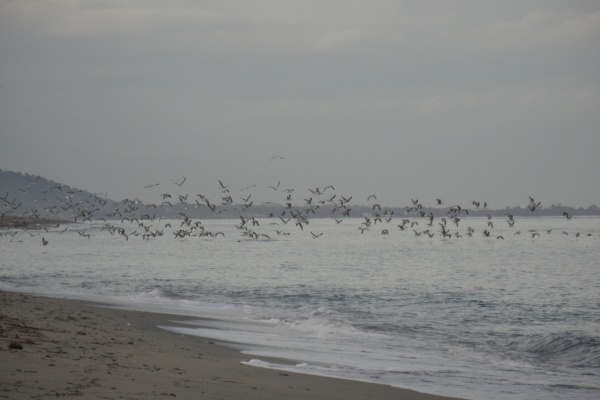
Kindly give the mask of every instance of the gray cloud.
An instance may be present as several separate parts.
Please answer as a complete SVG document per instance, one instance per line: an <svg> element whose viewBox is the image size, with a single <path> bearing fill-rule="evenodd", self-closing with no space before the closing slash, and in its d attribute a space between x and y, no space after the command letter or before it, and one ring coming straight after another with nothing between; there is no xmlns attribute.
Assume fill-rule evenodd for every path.
<svg viewBox="0 0 600 400"><path fill-rule="evenodd" d="M216 191L219 178L238 188L256 184L256 196L278 201L266 186L277 182L300 189L332 184L359 201L376 192L385 204L401 205L418 196L425 204L440 196L458 204L481 198L498 207L526 204L529 194L548 202L587 206L599 202L600 96L599 78L600 6L593 2L428 2L366 1L289 2L269 1L137 2L9 1L0 8L0 168L38 174L92 191L107 192L115 198L150 196L141 186L186 174L190 191ZM285 156L281 162L267 162L275 153Z"/></svg>

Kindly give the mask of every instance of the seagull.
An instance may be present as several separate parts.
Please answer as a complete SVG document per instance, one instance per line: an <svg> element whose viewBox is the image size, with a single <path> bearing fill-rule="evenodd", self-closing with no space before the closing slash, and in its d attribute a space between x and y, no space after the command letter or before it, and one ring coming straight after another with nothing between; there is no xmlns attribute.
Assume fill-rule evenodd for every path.
<svg viewBox="0 0 600 400"><path fill-rule="evenodd" d="M311 231L312 232L310 232L314 239L315 239L321 236L322 235L324 234L322 233L316 234Z"/></svg>
<svg viewBox="0 0 600 400"><path fill-rule="evenodd" d="M45 246L49 243L48 242L43 236L42 238L42 245Z"/></svg>
<svg viewBox="0 0 600 400"><path fill-rule="evenodd" d="M274 160L275 159L279 159L283 160L283 157L276 155L272 157L271 157L269 161L270 162Z"/></svg>
<svg viewBox="0 0 600 400"><path fill-rule="evenodd" d="M171 182L175 184L180 187L181 187L186 180L186 178L184 175L180 180L172 179L171 178Z"/></svg>
<svg viewBox="0 0 600 400"><path fill-rule="evenodd" d="M535 202L535 199L530 196L529 195L530 203L528 206L528 208L530 212L534 212L540 205L541 207L541 202Z"/></svg>
<svg viewBox="0 0 600 400"><path fill-rule="evenodd" d="M268 186L268 188L270 188L274 190L275 191L277 191L280 185L280 181L279 180L276 186Z"/></svg>

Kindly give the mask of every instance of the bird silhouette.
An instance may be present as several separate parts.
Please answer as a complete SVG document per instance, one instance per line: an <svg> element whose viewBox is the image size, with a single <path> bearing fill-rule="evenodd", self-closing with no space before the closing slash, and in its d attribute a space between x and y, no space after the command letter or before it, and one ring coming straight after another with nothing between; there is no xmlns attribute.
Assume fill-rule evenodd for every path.
<svg viewBox="0 0 600 400"><path fill-rule="evenodd" d="M175 184L180 187L181 187L186 180L186 176L184 176L178 180L176 179L171 179L171 182Z"/></svg>

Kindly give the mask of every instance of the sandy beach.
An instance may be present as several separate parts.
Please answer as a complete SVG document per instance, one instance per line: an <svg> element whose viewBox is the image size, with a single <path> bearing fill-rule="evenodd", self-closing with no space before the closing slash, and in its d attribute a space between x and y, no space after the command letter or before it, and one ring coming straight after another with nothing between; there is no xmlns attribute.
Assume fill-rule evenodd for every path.
<svg viewBox="0 0 600 400"><path fill-rule="evenodd" d="M156 398L209 399L385 399L436 400L451 399L382 385L299 374L248 366L240 363L250 359L235 350L198 337L182 336L156 327L174 320L183 320L181 316L115 309L84 301L41 297L13 292L0 292L0 398L13 399L34 399L62 397L77 397L93 399L152 399Z"/></svg>

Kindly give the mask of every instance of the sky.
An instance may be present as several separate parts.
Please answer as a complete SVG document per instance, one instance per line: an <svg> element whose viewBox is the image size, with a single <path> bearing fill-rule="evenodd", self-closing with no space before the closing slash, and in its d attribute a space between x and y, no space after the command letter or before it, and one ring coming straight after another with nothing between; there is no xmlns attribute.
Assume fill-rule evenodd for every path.
<svg viewBox="0 0 600 400"><path fill-rule="evenodd" d="M353 204L367 204L367 197L374 193L382 206L406 206L415 198L427 207L440 198L446 204L470 205L473 200L486 201L491 208L526 206L531 196L544 205L558 204L581 207L600 204L600 1L421 1L283 0L153 1L4 0L0 4L0 169L36 175L115 199L136 198L154 202L164 192L218 195L220 181L241 198L252 192L254 200L284 202L283 189L294 189L299 198L315 187L334 186L338 195L353 196ZM181 188L172 182L186 178Z"/></svg>

